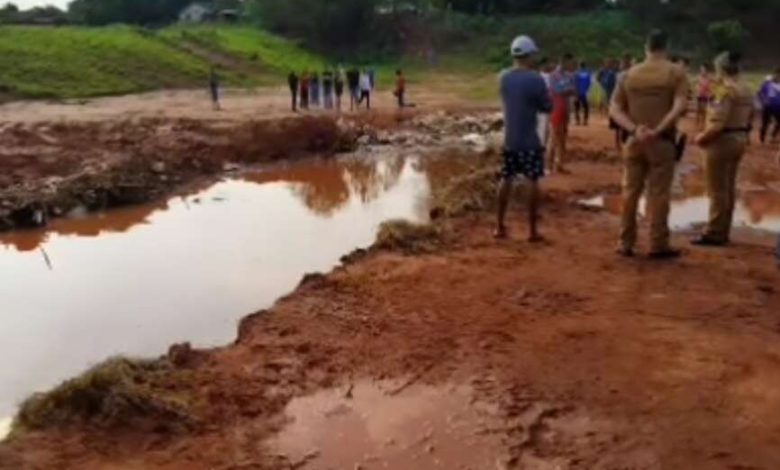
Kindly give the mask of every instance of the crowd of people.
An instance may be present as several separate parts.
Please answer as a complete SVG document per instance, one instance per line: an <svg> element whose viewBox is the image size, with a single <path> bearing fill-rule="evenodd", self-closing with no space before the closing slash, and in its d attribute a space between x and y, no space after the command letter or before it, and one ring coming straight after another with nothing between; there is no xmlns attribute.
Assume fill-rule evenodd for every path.
<svg viewBox="0 0 780 470"><path fill-rule="evenodd" d="M370 110L372 97L376 88L376 72L370 68L360 70L354 67L347 70L338 67L332 70L326 69L322 73L305 71L299 75L295 72L290 72L287 78L291 99L291 110L295 112L317 108L341 111L344 93L348 93L350 111L363 108ZM216 67L212 66L209 73L208 83L209 93L214 110L218 111L222 109L221 102L220 79ZM406 93L406 79L402 70L398 69L395 74L395 85L393 89L393 93L399 108L412 106L405 101Z"/></svg>
<svg viewBox="0 0 780 470"><path fill-rule="evenodd" d="M617 254L634 258L638 235L637 215L640 199L645 195L651 231L649 259L673 259L681 256L681 251L671 246L668 220L671 203L671 189L677 164L685 152L688 137L678 129L678 124L688 111L691 98L695 101L698 133L693 140L704 152L704 169L710 203L709 220L703 232L691 241L695 246L718 247L729 245L737 194L737 176L739 165L749 143L755 115L760 109L761 121L759 137L762 144L780 134L780 70L768 77L756 95L743 80L740 54L728 52L719 55L711 66L703 66L692 88L689 73L690 62L668 55L668 35L656 30L646 40L646 57L640 62L627 55L620 60L609 59L594 73L584 61L577 64L572 54L565 54L555 65L546 58L537 59L540 50L529 36L519 36L510 46L515 65L501 74L500 83L506 125L502 179L498 194L497 238L507 237L505 218L514 180L521 175L529 182L529 241L542 241L537 222L539 194L538 182L547 172L566 172L567 139L571 122L585 126L589 124L592 103L608 114L610 128L615 131L615 143L623 157L623 210Z"/></svg>
<svg viewBox="0 0 780 470"><path fill-rule="evenodd" d="M326 70L320 75L316 72L305 71L299 75L292 71L288 76L288 82L291 98L291 110L295 112L320 107L327 110L342 111L342 100L344 93L348 93L350 111L364 107L371 110L371 100L376 88L376 72L370 68L360 70L354 67L345 71L339 67L334 70ZM406 106L405 102L406 82L403 71L399 69L396 73L395 87L393 93L397 100L399 108Z"/></svg>

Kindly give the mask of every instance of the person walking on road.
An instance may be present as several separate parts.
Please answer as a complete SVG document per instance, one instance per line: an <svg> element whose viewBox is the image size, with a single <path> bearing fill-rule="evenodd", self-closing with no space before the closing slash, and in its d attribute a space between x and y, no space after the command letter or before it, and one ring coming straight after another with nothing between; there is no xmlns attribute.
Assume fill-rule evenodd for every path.
<svg viewBox="0 0 780 470"><path fill-rule="evenodd" d="M573 55L567 53L563 57L556 71L551 74L550 81L550 91L552 98L553 109L550 119L551 138L547 156L548 160L547 164L550 172L566 173L567 142L571 117L571 102L576 93L574 74L575 65Z"/></svg>
<svg viewBox="0 0 780 470"><path fill-rule="evenodd" d="M290 90L291 96L291 108L293 112L297 112L298 104L299 77L292 70L288 76L288 85Z"/></svg>
<svg viewBox="0 0 780 470"><path fill-rule="evenodd" d="M360 95L357 103L358 107L365 101L366 105L366 109L370 110L371 106L371 94L372 88L371 84L370 77L366 71L360 73L359 82Z"/></svg>
<svg viewBox="0 0 780 470"><path fill-rule="evenodd" d="M740 54L726 52L716 58L715 65L718 81L713 90L713 98L709 108L706 129L695 138L695 142L705 150L705 171L710 207L708 224L703 234L691 242L695 245L704 246L722 246L729 243L733 216L737 195L737 180L738 168L747 146L755 110L752 90L741 79Z"/></svg>
<svg viewBox="0 0 780 470"><path fill-rule="evenodd" d="M216 66L211 66L209 74L209 87L210 95L212 102L213 109L217 111L221 110L220 95L220 78L217 72Z"/></svg>
<svg viewBox="0 0 780 470"><path fill-rule="evenodd" d="M592 74L585 62L581 62L579 69L575 76L576 98L575 101L575 115L577 125L582 125L587 126L589 121L590 112L589 95L592 84Z"/></svg>
<svg viewBox="0 0 780 470"><path fill-rule="evenodd" d="M767 79L763 84L758 94L758 99L762 109L762 119L760 133L760 140L762 144L766 142L766 138L769 132L772 122L774 122L774 128L771 135L772 140L776 138L780 132L780 69L777 69L772 76Z"/></svg>
<svg viewBox="0 0 780 470"><path fill-rule="evenodd" d="M549 92L542 77L534 69L533 56L538 53L538 49L532 38L525 36L518 36L511 45L511 54L514 59L514 67L503 72L500 78L500 92L503 105L505 128L503 159L504 159L498 196L498 206L496 238L506 238L508 234L505 219L512 191L513 183L517 176L523 175L529 182L529 242L542 241L537 224L539 197L538 183L545 173L545 151L537 131L537 118L540 113L551 113L552 107Z"/></svg>
<svg viewBox="0 0 780 470"><path fill-rule="evenodd" d="M681 251L671 248L668 221L671 202L671 189L674 177L677 154L675 125L687 109L689 90L688 79L682 67L672 64L667 58L668 36L663 32L656 30L649 35L646 44L646 59L627 71L619 82L611 105L610 114L620 128L624 129L628 137L623 149L624 167L623 209L620 240L619 254L626 257L634 257L637 238L637 211L640 200L647 186L647 209L651 226L651 259L670 259L680 257Z"/></svg>

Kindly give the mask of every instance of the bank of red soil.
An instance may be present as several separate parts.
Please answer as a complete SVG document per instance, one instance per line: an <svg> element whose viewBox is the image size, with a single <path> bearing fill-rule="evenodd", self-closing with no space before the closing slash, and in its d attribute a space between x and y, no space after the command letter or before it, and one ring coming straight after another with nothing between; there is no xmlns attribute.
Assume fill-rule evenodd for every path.
<svg viewBox="0 0 780 470"><path fill-rule="evenodd" d="M5 125L0 131L3 147L0 151L0 229L40 225L50 218L60 216L77 207L93 210L144 202L160 198L169 190L200 177L219 174L232 166L289 159L315 154L329 154L353 148L357 135L331 118L306 116L269 121L255 121L222 124L198 120L147 119L99 123L85 122Z"/></svg>
<svg viewBox="0 0 780 470"><path fill-rule="evenodd" d="M450 235L433 253L412 255L374 250L326 276L314 276L269 311L253 315L242 321L235 344L175 361L181 364L169 378L150 385L188 398L193 420L182 429L152 417L129 426L108 429L93 422L29 433L0 445L0 468L284 469L297 467L264 444L266 439L284 426L284 408L291 399L325 388L348 387L363 378L396 379L408 383L469 385L478 400L497 404L502 425L492 430L507 450L496 468L633 469L780 469L780 276L767 247L738 240L732 248L715 250L691 249L681 261L668 263L621 259L613 256L617 219L605 212L585 211L573 203L579 196L619 188L619 168L616 157L603 154L611 136L602 130L575 130L573 175L551 178L546 184L543 230L549 241L539 245L525 244L520 213L513 212L513 240L498 243L491 238L493 216L487 211L472 212L446 221ZM769 156L758 152L750 165L772 171Z"/></svg>

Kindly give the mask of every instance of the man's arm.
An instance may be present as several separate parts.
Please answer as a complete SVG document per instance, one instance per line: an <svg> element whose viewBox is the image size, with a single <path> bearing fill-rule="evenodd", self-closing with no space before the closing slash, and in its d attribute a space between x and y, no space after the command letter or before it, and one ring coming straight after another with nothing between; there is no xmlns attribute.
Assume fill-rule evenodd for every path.
<svg viewBox="0 0 780 470"><path fill-rule="evenodd" d="M636 125L628 114L628 105L627 96L625 88L625 80L620 80L614 92L610 105L609 114L618 126L630 133L636 132L638 126Z"/></svg>
<svg viewBox="0 0 780 470"><path fill-rule="evenodd" d="M681 117L687 112L690 87L689 81L681 69L680 74L677 78L674 101L672 108L653 131L653 135L657 136L673 128Z"/></svg>
<svg viewBox="0 0 780 470"><path fill-rule="evenodd" d="M553 107L549 91L546 84L540 76L537 84L536 99L537 109L539 113L547 114L551 113Z"/></svg>
<svg viewBox="0 0 780 470"><path fill-rule="evenodd" d="M700 145L706 145L711 142L721 134L725 128L727 119L731 113L733 106L733 98L730 90L720 97L711 105L706 129L696 137L696 143Z"/></svg>

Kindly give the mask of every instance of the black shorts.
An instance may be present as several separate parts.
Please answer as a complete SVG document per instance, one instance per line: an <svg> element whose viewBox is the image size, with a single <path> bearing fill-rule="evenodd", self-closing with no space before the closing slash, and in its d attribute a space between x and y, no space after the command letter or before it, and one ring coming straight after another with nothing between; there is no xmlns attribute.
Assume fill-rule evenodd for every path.
<svg viewBox="0 0 780 470"><path fill-rule="evenodd" d="M516 151L504 150L503 154L504 160L503 167L500 174L503 179L513 179L519 175L521 175L531 181L537 181L545 176L545 166L544 162L545 156L545 149L540 149L525 151Z"/></svg>

